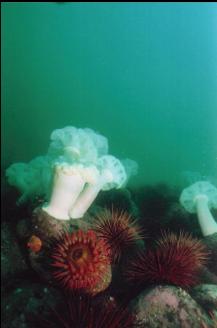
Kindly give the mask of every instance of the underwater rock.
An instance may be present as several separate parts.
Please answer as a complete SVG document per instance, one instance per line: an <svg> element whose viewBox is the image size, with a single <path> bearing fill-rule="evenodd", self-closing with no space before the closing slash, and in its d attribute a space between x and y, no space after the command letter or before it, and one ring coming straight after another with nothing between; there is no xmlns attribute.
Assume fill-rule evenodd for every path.
<svg viewBox="0 0 217 328"><path fill-rule="evenodd" d="M28 239L33 235L35 235L45 242L51 239L51 238L55 238L58 237L61 232L63 232L67 225L65 220L58 220L54 218L49 215L39 207L33 211L31 216L28 218L22 219L17 223L16 228L17 237L23 242L27 242Z"/></svg>
<svg viewBox="0 0 217 328"><path fill-rule="evenodd" d="M207 247L207 248L210 252L209 261L207 265L210 271L216 274L217 276L217 233L204 237L204 239L203 240Z"/></svg>
<svg viewBox="0 0 217 328"><path fill-rule="evenodd" d="M192 328L211 327L209 319L205 312L186 291L180 288L177 288L173 286L158 286L142 293L135 299L131 303L132 313L136 315L136 320L138 323L139 327L152 328L164 327L171 328L183 327L184 328Z"/></svg>
<svg viewBox="0 0 217 328"><path fill-rule="evenodd" d="M197 302L199 304L207 311L211 314L210 315L216 311L216 320L217 318L217 285L205 284L203 284L196 287L191 290L191 295Z"/></svg>
<svg viewBox="0 0 217 328"><path fill-rule="evenodd" d="M18 222L16 226L16 230L17 238L19 239L24 251L27 255L28 263L33 271L39 275L42 280L48 283L52 283L52 277L50 272L49 263L49 250L50 242L52 245L52 240L59 235L58 231L58 227L62 228L61 222L56 222L57 220L51 217L41 210L37 209L32 216L32 218L23 219Z"/></svg>
<svg viewBox="0 0 217 328"><path fill-rule="evenodd" d="M3 222L1 225L1 275L2 281L5 281L5 283L9 283L13 277L22 273L28 270L27 264L26 263L24 257L21 252L18 244L9 224Z"/></svg>
<svg viewBox="0 0 217 328"><path fill-rule="evenodd" d="M51 271L47 270L48 264L48 260L47 255L50 244L52 240L56 238L67 229L69 221L58 220L52 217L45 212L40 208L36 208L33 212L31 218L24 219L19 221L16 227L16 232L18 237L23 245L24 250L27 251L30 267L44 280L50 283L51 277L50 272Z"/></svg>
<svg viewBox="0 0 217 328"><path fill-rule="evenodd" d="M70 233L78 231L80 229L83 231L87 231L90 226L91 217L87 212L83 219L69 220L59 220L54 218L38 207L34 212L32 216L32 221L31 234L29 231L29 236L27 242L26 240L26 245L29 249L29 258L30 264L32 268L42 279L52 285L54 282L53 276L51 272L51 261L50 252L54 245L61 236L66 232Z"/></svg>
<svg viewBox="0 0 217 328"><path fill-rule="evenodd" d="M24 328L33 327L34 317L36 317L40 314L41 317L45 312L50 311L50 307L54 308L59 300L60 298L58 291L53 288L47 288L47 286L36 283L31 283L19 285L18 287L10 292L8 292L3 295L4 299L1 306L2 319L1 320L1 327L6 328L10 327L11 328Z"/></svg>
<svg viewBox="0 0 217 328"><path fill-rule="evenodd" d="M85 231L90 227L90 222L92 221L92 217L87 213L85 214L84 218L80 219L68 220L59 220L54 218L48 214L40 208L37 208L33 211L31 219L24 219L19 221L17 225L16 230L17 235L24 247L25 251L28 249L28 257L31 268L45 281L51 284L53 280L50 271L50 249L52 246L54 241L58 239L64 232L72 232L81 229Z"/></svg>
<svg viewBox="0 0 217 328"><path fill-rule="evenodd" d="M31 221L32 227L31 235L35 235L39 237L42 241L47 242L52 239L58 238L60 235L66 231L72 231L76 230L81 229L87 230L89 226L88 220L84 220L89 216L87 214L83 219L61 220L55 218L51 216L40 208L38 208L34 210Z"/></svg>
<svg viewBox="0 0 217 328"><path fill-rule="evenodd" d="M87 230L90 226L90 222L92 222L92 218L87 212L84 217L85 218L73 220L59 220L54 218L45 212L40 208L36 208L33 213L31 218L23 219L18 222L16 228L17 237L22 241L26 241L34 234L39 236L43 241L47 241L53 238L57 237L66 230L74 231L75 230L82 229Z"/></svg>
<svg viewBox="0 0 217 328"><path fill-rule="evenodd" d="M40 238L43 242L46 242L52 239L52 238L56 238L60 236L60 234L64 232L65 230L69 229L69 220L58 220L51 216L40 208L36 208L33 212L32 216L31 221L32 228L31 235L35 235Z"/></svg>

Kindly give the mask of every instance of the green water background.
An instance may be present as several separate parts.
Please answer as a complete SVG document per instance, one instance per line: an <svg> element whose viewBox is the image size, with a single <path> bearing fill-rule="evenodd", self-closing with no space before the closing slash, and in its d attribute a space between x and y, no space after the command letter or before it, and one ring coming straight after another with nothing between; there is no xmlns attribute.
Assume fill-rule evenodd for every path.
<svg viewBox="0 0 217 328"><path fill-rule="evenodd" d="M1 163L3 176L6 167L12 163L28 161L37 156L46 153L50 134L54 129L72 125L78 127L89 127L108 137L111 153L119 158L129 157L137 161L139 165L139 173L130 183L135 186L163 182L173 185L184 184L183 171L217 178L217 3L211 3L38 3L2 3L2 159Z"/></svg>

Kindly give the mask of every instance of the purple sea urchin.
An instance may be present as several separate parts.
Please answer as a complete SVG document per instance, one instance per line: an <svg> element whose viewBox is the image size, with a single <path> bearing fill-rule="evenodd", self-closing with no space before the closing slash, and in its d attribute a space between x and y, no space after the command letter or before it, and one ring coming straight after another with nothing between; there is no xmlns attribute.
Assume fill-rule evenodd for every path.
<svg viewBox="0 0 217 328"><path fill-rule="evenodd" d="M110 298L105 301L101 301L99 305L93 298L83 294L72 294L67 297L67 301L58 308L53 311L49 318L40 320L41 322L41 327L48 328L46 327L55 328L122 328L134 328L134 318L125 307L118 306L113 298Z"/></svg>
<svg viewBox="0 0 217 328"><path fill-rule="evenodd" d="M124 211L120 212L112 209L111 211L107 210L102 211L96 218L93 223L93 228L97 235L106 242L109 246L111 250L111 257L113 262L118 262L120 259L123 252L128 248L136 243L136 241L142 238L142 232L141 228L137 225L135 220L132 219L131 215Z"/></svg>
<svg viewBox="0 0 217 328"><path fill-rule="evenodd" d="M135 259L131 261L125 273L127 280L136 283L154 283L158 284L162 283L173 284L185 288L187 288L196 284L198 280L198 272L201 266L206 262L208 255L205 245L200 240L193 238L190 234L182 232L178 235L171 233L167 233L165 232L157 242L157 246L155 250L147 250L149 251L139 253Z"/></svg>

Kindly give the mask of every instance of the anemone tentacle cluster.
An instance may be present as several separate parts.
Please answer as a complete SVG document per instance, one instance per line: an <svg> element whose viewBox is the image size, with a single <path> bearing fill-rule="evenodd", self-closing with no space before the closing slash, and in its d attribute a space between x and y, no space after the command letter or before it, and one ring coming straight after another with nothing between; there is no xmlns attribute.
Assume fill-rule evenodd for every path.
<svg viewBox="0 0 217 328"><path fill-rule="evenodd" d="M58 219L68 220L71 218L81 218L85 213L93 202L100 191L123 187L131 175L136 174L137 168L136 162L128 159L121 161L115 157L108 154L108 142L107 138L88 128L81 129L72 126L68 126L62 129L57 129L52 132L50 137L51 141L46 155L38 157L27 163L17 163L13 164L6 170L6 174L9 184L16 187L22 193L17 203L21 203L36 196L43 196L48 203L44 204L43 209L50 215Z"/></svg>
<svg viewBox="0 0 217 328"><path fill-rule="evenodd" d="M90 230L86 232L79 230L76 232L70 233L65 233L58 241L51 255L53 261L52 265L54 268L54 278L65 288L70 290L83 289L93 292L97 289L97 285L100 284L102 290L108 286L111 280L110 261L110 249L103 240L97 237L94 231ZM107 284L103 284L104 281Z"/></svg>

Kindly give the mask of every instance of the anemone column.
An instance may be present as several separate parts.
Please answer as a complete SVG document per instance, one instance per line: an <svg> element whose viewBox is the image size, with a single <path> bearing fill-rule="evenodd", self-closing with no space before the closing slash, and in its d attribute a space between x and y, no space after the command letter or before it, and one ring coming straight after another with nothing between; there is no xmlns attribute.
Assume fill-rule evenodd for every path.
<svg viewBox="0 0 217 328"><path fill-rule="evenodd" d="M50 215L57 219L64 220L70 220L69 211L72 205L76 200L84 187L85 182L82 176L76 170L74 165L60 164L55 165L53 183L51 196L49 201L47 205L43 206L43 210L47 212Z"/></svg>

